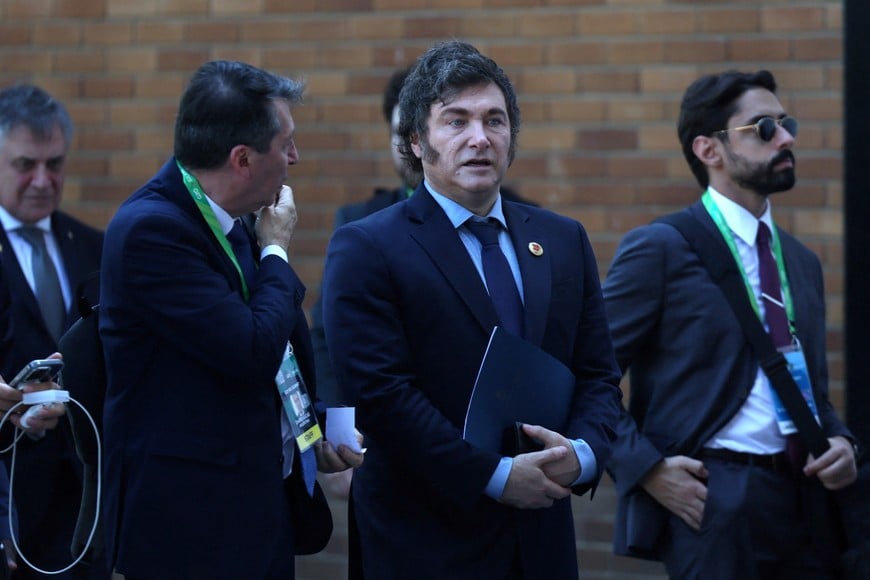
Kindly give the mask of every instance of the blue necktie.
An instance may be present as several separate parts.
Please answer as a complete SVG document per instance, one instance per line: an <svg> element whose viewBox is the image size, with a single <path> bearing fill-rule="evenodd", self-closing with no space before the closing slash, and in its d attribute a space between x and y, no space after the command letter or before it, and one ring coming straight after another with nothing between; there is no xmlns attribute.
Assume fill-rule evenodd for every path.
<svg viewBox="0 0 870 580"><path fill-rule="evenodd" d="M302 467L302 474L309 496L314 496L314 486L317 475L317 462L313 445L300 455Z"/></svg>
<svg viewBox="0 0 870 580"><path fill-rule="evenodd" d="M43 231L34 226L22 226L17 232L31 247L31 261L35 290L35 296L40 307L43 319L52 337L57 340L62 333L66 317L66 309L58 275L52 259L48 252Z"/></svg>
<svg viewBox="0 0 870 580"><path fill-rule="evenodd" d="M759 221L756 244L759 262L759 274L765 311L765 321L768 328L768 332L775 346L781 348L792 344L792 339L782 294L778 269L770 245L771 233L767 225ZM786 452L794 470L799 473L806 461L807 451L800 437L796 432L785 436L786 442Z"/></svg>
<svg viewBox="0 0 870 580"><path fill-rule="evenodd" d="M252 288L256 279L256 271L257 269L253 254L253 248L250 237L240 219L236 219L232 228L227 236L246 281L248 288Z"/></svg>
<svg viewBox="0 0 870 580"><path fill-rule="evenodd" d="M507 260L498 243L498 238L501 225L497 220L491 218L485 221L468 220L464 223L482 244L482 263L487 288L503 328L517 336L523 336L523 305L513 275Z"/></svg>

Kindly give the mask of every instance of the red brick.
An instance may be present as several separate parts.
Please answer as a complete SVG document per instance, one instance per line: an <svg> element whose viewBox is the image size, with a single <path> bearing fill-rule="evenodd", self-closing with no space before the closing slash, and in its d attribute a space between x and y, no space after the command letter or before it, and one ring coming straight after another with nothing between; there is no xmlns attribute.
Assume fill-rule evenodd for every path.
<svg viewBox="0 0 870 580"><path fill-rule="evenodd" d="M806 38L797 38L793 40L794 54L796 61L800 62L815 61L834 60L838 61L842 59L843 49L842 38L838 36L826 36L828 37Z"/></svg>
<svg viewBox="0 0 870 580"><path fill-rule="evenodd" d="M753 65L759 61L786 60L790 57L790 50L789 41L784 39L776 39L754 38L737 38L729 41L728 59L736 61L748 61Z"/></svg>
<svg viewBox="0 0 870 580"><path fill-rule="evenodd" d="M128 23L90 23L85 25L83 33L84 41L87 45L128 45L132 41L133 35L133 27Z"/></svg>
<svg viewBox="0 0 870 580"><path fill-rule="evenodd" d="M118 75L110 78L100 77L88 78L84 80L83 89L83 96L93 98L119 98L132 96L134 83L133 79L124 75Z"/></svg>
<svg viewBox="0 0 870 580"><path fill-rule="evenodd" d="M107 0L89 0L85 2L78 0L54 0L54 8L53 12L56 16L64 18L100 18L106 16L106 6Z"/></svg>
<svg viewBox="0 0 870 580"><path fill-rule="evenodd" d="M207 22L193 22L187 25L184 32L184 35L187 41L197 43L234 43L238 41L240 37L240 23L232 21L211 21Z"/></svg>
<svg viewBox="0 0 870 580"><path fill-rule="evenodd" d="M636 33L638 28L635 15L631 14L627 15L621 12L594 12L590 11L580 13L577 18L578 22L577 26L580 34L585 36L587 35L602 36L625 35Z"/></svg>
<svg viewBox="0 0 870 580"><path fill-rule="evenodd" d="M697 15L699 32L707 33L742 33L757 32L760 28L761 16L758 8L736 8L732 7L727 9L715 9L699 11Z"/></svg>
<svg viewBox="0 0 870 580"><path fill-rule="evenodd" d="M820 7L813 7L790 6L786 7L766 7L761 10L761 28L762 32L777 31L793 32L805 30L816 30L822 27L825 17L824 9Z"/></svg>
<svg viewBox="0 0 870 580"><path fill-rule="evenodd" d="M716 39L707 41L692 40L680 41L669 41L664 43L664 61L668 63L707 62L719 62L726 59L726 55L727 45L725 41Z"/></svg>
<svg viewBox="0 0 870 580"><path fill-rule="evenodd" d="M38 53L34 53L29 51L9 50L0 52L0 71L7 73L44 73L52 70L53 59L52 54L46 52Z"/></svg>
<svg viewBox="0 0 870 580"><path fill-rule="evenodd" d="M7 46L26 45L30 44L34 36L34 32L31 26L20 24L4 24L0 19L0 46ZM0 16L2 16L2 9L0 9Z"/></svg>
<svg viewBox="0 0 870 580"><path fill-rule="evenodd" d="M20 19L28 19L43 18L52 13L53 0L5 0L4 4L5 12L4 17L9 20Z"/></svg>
<svg viewBox="0 0 870 580"><path fill-rule="evenodd" d="M159 71L170 72L186 72L190 73L194 71L210 59L208 50L204 49L172 49L158 52L157 57L157 67Z"/></svg>
<svg viewBox="0 0 870 580"><path fill-rule="evenodd" d="M646 12L636 15L638 22L638 32L646 34L692 34L698 27L698 20L703 13L697 10L685 11L666 10L661 12Z"/></svg>
<svg viewBox="0 0 870 580"><path fill-rule="evenodd" d="M82 42L82 27L75 24L50 22L37 24L33 26L33 43L40 46L77 45ZM0 38L5 35L5 31L0 30Z"/></svg>

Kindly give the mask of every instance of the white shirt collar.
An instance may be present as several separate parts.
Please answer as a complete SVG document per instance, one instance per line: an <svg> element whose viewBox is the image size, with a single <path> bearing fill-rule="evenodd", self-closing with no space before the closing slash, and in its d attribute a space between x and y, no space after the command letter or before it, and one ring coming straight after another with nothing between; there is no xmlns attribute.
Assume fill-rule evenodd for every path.
<svg viewBox="0 0 870 580"><path fill-rule="evenodd" d="M9 232L15 230L24 226L25 224L13 216L4 208L0 205L0 222L6 232ZM45 233L51 233L51 216L49 215L39 220L33 225Z"/></svg>
<svg viewBox="0 0 870 580"><path fill-rule="evenodd" d="M212 209L224 234L228 234L234 225L235 221L233 217L216 203L209 196L203 192L207 201Z"/></svg>
<svg viewBox="0 0 870 580"><path fill-rule="evenodd" d="M765 209L760 219L756 217L745 208L717 191L710 185L708 190L731 231L750 247L754 247L757 235L759 221L764 222L772 232L774 226L771 213L771 206L769 197Z"/></svg>
<svg viewBox="0 0 870 580"><path fill-rule="evenodd" d="M428 182L424 181L424 185L435 200L444 211L455 228L462 226L468 219L477 217L474 213L453 200L435 191ZM503 212L500 192L489 214L482 219L490 218L494 218L500 222L506 231L507 229L506 221Z"/></svg>

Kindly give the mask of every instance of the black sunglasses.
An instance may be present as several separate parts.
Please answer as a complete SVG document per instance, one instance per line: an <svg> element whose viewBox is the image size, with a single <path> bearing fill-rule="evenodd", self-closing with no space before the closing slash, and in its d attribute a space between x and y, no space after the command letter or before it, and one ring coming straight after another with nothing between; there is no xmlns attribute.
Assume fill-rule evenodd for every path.
<svg viewBox="0 0 870 580"><path fill-rule="evenodd" d="M726 133L729 131L737 131L753 129L761 140L767 142L773 139L776 132L777 126L780 126L788 132L793 137L797 137L798 127L798 122L794 117L786 116L778 119L768 116L760 118L755 124L741 126L717 131L714 133Z"/></svg>

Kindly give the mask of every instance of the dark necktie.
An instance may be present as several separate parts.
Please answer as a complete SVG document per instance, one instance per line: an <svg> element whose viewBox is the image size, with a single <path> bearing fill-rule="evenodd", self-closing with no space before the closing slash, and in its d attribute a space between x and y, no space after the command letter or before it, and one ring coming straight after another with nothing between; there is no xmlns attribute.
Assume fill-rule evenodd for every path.
<svg viewBox="0 0 870 580"><path fill-rule="evenodd" d="M256 271L257 269L253 255L251 240L245 228L240 219L236 219L231 230L227 235L245 279L248 289L252 288L256 279Z"/></svg>
<svg viewBox="0 0 870 580"><path fill-rule="evenodd" d="M765 321L768 327L768 332L775 346L781 348L792 344L792 339L782 294L778 270L770 245L771 233L767 225L763 222L759 222L757 237L757 249L759 261L759 273L765 312ZM796 473L800 471L805 463L807 451L798 434L794 433L786 436L786 451L790 461Z"/></svg>
<svg viewBox="0 0 870 580"><path fill-rule="evenodd" d="M34 226L22 226L18 231L19 235L32 247L31 260L35 288L35 294L46 326L54 339L58 339L62 333L66 317L66 310L57 270L47 250L44 234L40 229Z"/></svg>
<svg viewBox="0 0 870 580"><path fill-rule="evenodd" d="M492 301L504 329L518 336L523 336L523 305L510 267L504 254L499 246L498 237L501 225L497 220L491 218L485 221L479 221L469 220L465 222L470 231L475 235L482 245L482 264L487 287Z"/></svg>
<svg viewBox="0 0 870 580"><path fill-rule="evenodd" d="M768 331L775 346L779 348L790 345L792 341L787 315L783 301L778 270L770 245L771 232L765 222L759 222L757 237L757 248L759 263L759 273L765 312L765 321L768 327Z"/></svg>

